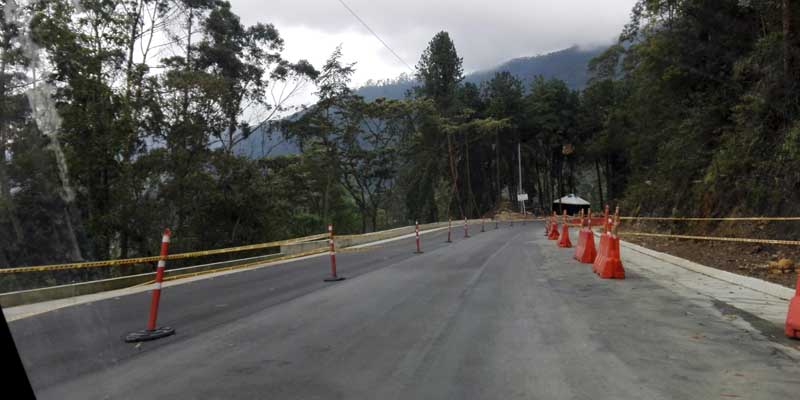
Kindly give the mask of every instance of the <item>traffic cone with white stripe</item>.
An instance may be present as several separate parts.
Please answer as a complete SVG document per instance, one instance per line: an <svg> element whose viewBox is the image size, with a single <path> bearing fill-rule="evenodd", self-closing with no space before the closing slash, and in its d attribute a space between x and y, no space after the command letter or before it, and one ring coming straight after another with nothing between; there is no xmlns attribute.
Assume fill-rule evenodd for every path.
<svg viewBox="0 0 800 400"><path fill-rule="evenodd" d="M155 287L152 293L150 311L147 327L145 330L133 332L124 337L126 342L137 342L148 341L158 339L175 334L174 328L168 327L157 327L156 324L163 279L167 256L169 243L171 235L171 231L167 228L163 232L161 245L155 280Z"/></svg>
<svg viewBox="0 0 800 400"><path fill-rule="evenodd" d="M415 221L415 227L416 245L416 249L415 254L421 254L424 252L421 250L420 243L420 236L419 225L418 221Z"/></svg>
<svg viewBox="0 0 800 400"><path fill-rule="evenodd" d="M562 220L562 230L561 237L558 243L558 247L565 248L571 248L572 246L569 236L569 222L567 216L567 212L568 211L564 210Z"/></svg>
<svg viewBox="0 0 800 400"><path fill-rule="evenodd" d="M603 226L603 230L601 233L599 242L598 247L598 253L593 263L593 272L598 273L598 268L607 254L608 246L607 246L609 226L608 217L609 211L609 207L610 206L606 205L604 211Z"/></svg>
<svg viewBox="0 0 800 400"><path fill-rule="evenodd" d="M449 216L448 221L448 233L446 243L452 243L451 237L452 225L452 220Z"/></svg>
<svg viewBox="0 0 800 400"><path fill-rule="evenodd" d="M557 220L556 212L554 210L552 218L551 216L552 223L550 229L550 233L548 237L549 240L558 240L559 236Z"/></svg>
<svg viewBox="0 0 800 400"><path fill-rule="evenodd" d="M346 278L337 274L336 263L335 251L334 236L333 228L331 224L328 225L329 239L329 250L331 269L331 275L323 280L327 282L331 282L340 281L346 279Z"/></svg>
<svg viewBox="0 0 800 400"><path fill-rule="evenodd" d="M585 244L585 235L583 235L585 219L584 220L583 208L579 212L578 222L580 225L578 232L578 238L573 255L573 258L578 259L578 255L582 252Z"/></svg>
<svg viewBox="0 0 800 400"><path fill-rule="evenodd" d="M598 267L598 275L604 279L625 279L625 272L620 257L620 240L616 233L617 227L619 224L619 207L617 207L611 232L608 236L606 244L606 255Z"/></svg>
<svg viewBox="0 0 800 400"><path fill-rule="evenodd" d="M593 263L597 255L597 252L594 243L594 236L591 228L592 226L592 216L590 211L588 217L588 224L585 228L581 230L580 235L582 242L580 246L580 251L575 253L575 258L582 263Z"/></svg>

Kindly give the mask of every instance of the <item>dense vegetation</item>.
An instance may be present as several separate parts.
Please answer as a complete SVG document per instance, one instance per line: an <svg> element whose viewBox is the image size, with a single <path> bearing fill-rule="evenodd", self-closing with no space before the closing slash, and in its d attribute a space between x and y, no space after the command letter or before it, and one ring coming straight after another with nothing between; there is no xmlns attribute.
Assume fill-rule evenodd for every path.
<svg viewBox="0 0 800 400"><path fill-rule="evenodd" d="M370 231L409 223L489 215L517 193L517 144L522 148L523 188L535 209L547 211L554 198L573 192L599 203L622 203L628 213L700 215L797 213L800 209L800 133L797 84L800 77L796 3L788 0L641 0L617 43L590 62L588 86L577 92L561 80L532 77L525 81L502 71L480 85L466 82L457 48L446 32L436 34L419 60L414 80L419 84L402 99L366 100L349 88L354 66L344 63L338 49L322 67L283 59L280 32L270 23L244 27L227 2L215 0L81 0L79 9L69 0L41 0L25 8L0 0L8 18L2 23L0 91L0 266L153 254L164 226L174 230L176 250L219 247L321 232L330 221L342 232ZM299 143L300 154L252 159L235 151L237 144L263 132L277 132ZM293 111L276 94L306 82L316 85L319 102ZM157 49L151 38L156 31L171 39L171 51L152 64Z"/></svg>

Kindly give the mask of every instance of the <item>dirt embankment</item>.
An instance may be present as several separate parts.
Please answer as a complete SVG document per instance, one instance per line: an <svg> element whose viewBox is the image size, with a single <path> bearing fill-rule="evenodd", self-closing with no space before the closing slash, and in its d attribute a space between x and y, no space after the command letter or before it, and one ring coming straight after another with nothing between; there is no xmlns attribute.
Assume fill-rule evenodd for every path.
<svg viewBox="0 0 800 400"><path fill-rule="evenodd" d="M770 245L725 242L642 237L623 235L626 231L707 236L796 240L800 230L800 222L787 222L783 223L728 223L713 225L706 223L682 224L648 224L644 223L621 225L619 231L622 239L654 250L659 251L715 268L768 281L792 288L796 287L798 271L800 273L800 246Z"/></svg>

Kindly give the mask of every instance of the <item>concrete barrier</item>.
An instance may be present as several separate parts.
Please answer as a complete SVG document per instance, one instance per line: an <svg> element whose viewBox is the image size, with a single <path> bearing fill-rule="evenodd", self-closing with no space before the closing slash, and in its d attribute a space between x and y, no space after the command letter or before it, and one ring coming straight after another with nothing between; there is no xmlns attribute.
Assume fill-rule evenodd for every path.
<svg viewBox="0 0 800 400"><path fill-rule="evenodd" d="M280 253L283 255L292 255L306 252L319 249L324 248L328 246L327 239L323 239L325 240L320 240L300 243L296 243L287 245L280 245Z"/></svg>

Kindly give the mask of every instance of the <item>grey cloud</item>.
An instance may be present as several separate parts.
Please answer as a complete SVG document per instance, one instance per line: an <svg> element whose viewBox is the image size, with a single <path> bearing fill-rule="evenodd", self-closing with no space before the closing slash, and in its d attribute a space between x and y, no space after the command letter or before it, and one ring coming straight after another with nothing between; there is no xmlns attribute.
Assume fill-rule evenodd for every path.
<svg viewBox="0 0 800 400"><path fill-rule="evenodd" d="M533 55L567 47L574 44L588 46L608 43L614 39L628 19L629 13L636 0L572 0L556 1L534 0L523 1L435 0L395 0L389 1L343 0L413 67L430 38L441 29L450 32L467 69L471 70L487 68L512 57ZM279 29L283 26L305 26L331 33L363 28L337 0L231 0L247 24L259 21L276 23Z"/></svg>

